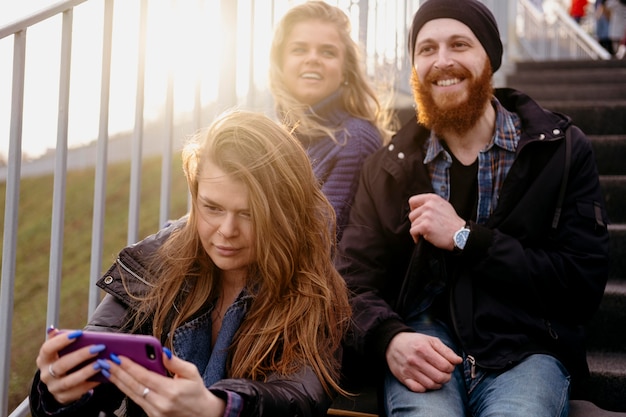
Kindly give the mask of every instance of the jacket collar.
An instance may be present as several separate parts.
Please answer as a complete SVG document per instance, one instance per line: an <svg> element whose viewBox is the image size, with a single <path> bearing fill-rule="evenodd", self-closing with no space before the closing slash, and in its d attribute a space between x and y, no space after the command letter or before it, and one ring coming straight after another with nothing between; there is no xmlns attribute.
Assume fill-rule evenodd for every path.
<svg viewBox="0 0 626 417"><path fill-rule="evenodd" d="M548 110L542 107L535 101L527 95L519 91L508 88L501 88L495 90L495 96L506 109L517 114L520 118L522 129L518 151L528 143L536 141L549 141L563 139L566 131L573 122L570 117L561 113Z"/></svg>

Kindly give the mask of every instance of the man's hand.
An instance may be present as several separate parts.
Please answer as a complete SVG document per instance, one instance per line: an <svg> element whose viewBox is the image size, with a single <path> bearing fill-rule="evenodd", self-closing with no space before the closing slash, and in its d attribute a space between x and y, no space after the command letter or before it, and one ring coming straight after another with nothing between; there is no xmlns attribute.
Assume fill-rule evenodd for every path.
<svg viewBox="0 0 626 417"><path fill-rule="evenodd" d="M460 364L463 359L448 347L438 338L418 333L402 332L393 337L386 351L386 360L393 375L413 392L422 392L439 389L450 380L456 365Z"/></svg>
<svg viewBox="0 0 626 417"><path fill-rule="evenodd" d="M453 240L454 233L463 227L466 222L462 218L458 216L455 210L450 203L438 195L430 193L431 194L421 194L410 197L409 202L410 209L409 218L411 222L410 233L416 243L421 236L439 249L453 250L454 247Z"/></svg>

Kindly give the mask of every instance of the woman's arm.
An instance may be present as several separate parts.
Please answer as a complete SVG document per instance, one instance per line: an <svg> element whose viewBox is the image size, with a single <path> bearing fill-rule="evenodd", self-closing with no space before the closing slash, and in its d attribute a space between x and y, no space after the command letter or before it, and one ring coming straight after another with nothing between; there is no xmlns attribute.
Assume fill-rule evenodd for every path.
<svg viewBox="0 0 626 417"><path fill-rule="evenodd" d="M326 393L313 370L308 367L299 374L286 378L271 378L266 382L253 381L245 379L227 379L217 382L208 389L219 397L225 399L229 392L234 393L242 399L242 409L241 416L287 416L320 417L325 416L333 398Z"/></svg>

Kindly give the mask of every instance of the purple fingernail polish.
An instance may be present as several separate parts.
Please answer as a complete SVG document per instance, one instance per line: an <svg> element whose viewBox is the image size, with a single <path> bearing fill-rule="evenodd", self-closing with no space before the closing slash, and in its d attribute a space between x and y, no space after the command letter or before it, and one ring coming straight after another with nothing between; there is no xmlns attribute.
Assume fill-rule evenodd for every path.
<svg viewBox="0 0 626 417"><path fill-rule="evenodd" d="M93 364L93 369L96 370L101 370L101 365L98 361Z"/></svg>
<svg viewBox="0 0 626 417"><path fill-rule="evenodd" d="M101 369L100 371L102 375L106 377L108 380L111 376L110 372L105 369Z"/></svg>
<svg viewBox="0 0 626 417"><path fill-rule="evenodd" d="M101 352L106 349L106 345L102 344L97 344L99 345L94 345L89 349L89 353L91 354L95 354Z"/></svg>
<svg viewBox="0 0 626 417"><path fill-rule="evenodd" d="M118 365L121 365L121 360L116 354L112 353L110 355L111 360Z"/></svg>
<svg viewBox="0 0 626 417"><path fill-rule="evenodd" d="M51 324L47 329L46 331L48 335L49 334L53 331L55 330L55 326Z"/></svg>

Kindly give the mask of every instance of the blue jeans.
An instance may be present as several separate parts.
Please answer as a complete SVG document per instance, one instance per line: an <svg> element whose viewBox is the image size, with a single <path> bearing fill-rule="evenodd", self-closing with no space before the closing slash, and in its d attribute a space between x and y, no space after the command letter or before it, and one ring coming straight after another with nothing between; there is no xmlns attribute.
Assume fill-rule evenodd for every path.
<svg viewBox="0 0 626 417"><path fill-rule="evenodd" d="M566 417L569 412L570 377L563 365L555 358L548 355L536 354L530 356L516 366L505 371L495 371L476 368L474 379L470 375L470 365L467 360L456 367L451 380L440 389L421 393L412 392L388 371L385 380L385 409L388 417L407 416L416 417L512 417L516 416L523 417L533 416L542 417ZM465 359L466 356L452 340L449 330L443 323L429 319L425 314L408 324L418 332L437 337Z"/></svg>

